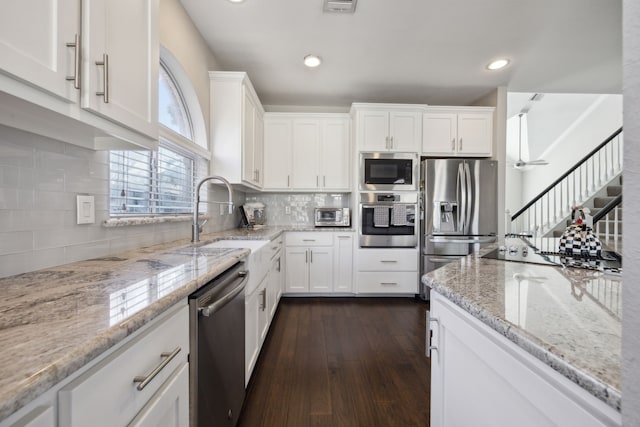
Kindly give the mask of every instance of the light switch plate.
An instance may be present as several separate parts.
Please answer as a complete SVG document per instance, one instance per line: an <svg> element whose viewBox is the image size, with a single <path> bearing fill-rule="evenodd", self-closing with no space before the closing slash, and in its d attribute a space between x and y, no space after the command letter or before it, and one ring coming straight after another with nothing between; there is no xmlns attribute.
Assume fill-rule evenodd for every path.
<svg viewBox="0 0 640 427"><path fill-rule="evenodd" d="M91 224L95 223L95 205L94 196L82 195L77 195L77 224Z"/></svg>

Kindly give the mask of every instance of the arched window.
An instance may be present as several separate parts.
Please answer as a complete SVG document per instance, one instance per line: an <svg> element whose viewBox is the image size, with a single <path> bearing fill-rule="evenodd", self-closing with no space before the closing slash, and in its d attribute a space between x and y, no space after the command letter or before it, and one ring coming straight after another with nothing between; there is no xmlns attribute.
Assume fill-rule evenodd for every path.
<svg viewBox="0 0 640 427"><path fill-rule="evenodd" d="M177 62L166 50L162 50L162 58L159 69L158 92L159 146L155 151L110 151L110 213L111 217L130 216L145 216L189 214L193 212L195 183L206 173L207 161L206 142L203 119L195 93L186 75Z"/></svg>

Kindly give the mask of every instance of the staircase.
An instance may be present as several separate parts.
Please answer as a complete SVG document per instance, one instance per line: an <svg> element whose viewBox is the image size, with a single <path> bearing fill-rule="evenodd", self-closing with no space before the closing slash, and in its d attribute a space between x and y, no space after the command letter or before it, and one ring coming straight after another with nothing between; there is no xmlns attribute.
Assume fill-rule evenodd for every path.
<svg viewBox="0 0 640 427"><path fill-rule="evenodd" d="M573 207L581 205L589 207L594 218L595 231L603 242L613 249L621 248L622 218L621 206L623 154L623 132L620 128L534 198L515 214L507 219L508 233L529 234L538 237L558 236L566 227ZM606 207L607 211L606 216L602 210Z"/></svg>

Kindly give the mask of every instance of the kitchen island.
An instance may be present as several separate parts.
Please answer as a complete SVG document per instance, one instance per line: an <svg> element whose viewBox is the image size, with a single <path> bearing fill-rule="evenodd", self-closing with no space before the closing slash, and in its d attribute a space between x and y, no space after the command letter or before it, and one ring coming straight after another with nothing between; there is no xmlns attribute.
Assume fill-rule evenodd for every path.
<svg viewBox="0 0 640 427"><path fill-rule="evenodd" d="M477 254L471 255L423 276L422 282L431 288L435 299L431 308L443 302L466 319L467 324L474 323L489 338L482 341L484 347L494 340L511 348L511 353L521 353L532 359L531 366L548 377L558 376L565 389L575 385L585 391L608 411L613 419L619 418L621 399L621 276L605 274L598 271L573 268L566 268L482 258L492 247ZM445 332L439 330L438 320L432 321L431 328L435 347L450 344ZM446 348L434 350L435 358L443 357L446 362L453 351ZM502 379L517 385L520 378ZM475 353L477 346L467 348L466 352ZM432 380L434 367L432 359Z"/></svg>

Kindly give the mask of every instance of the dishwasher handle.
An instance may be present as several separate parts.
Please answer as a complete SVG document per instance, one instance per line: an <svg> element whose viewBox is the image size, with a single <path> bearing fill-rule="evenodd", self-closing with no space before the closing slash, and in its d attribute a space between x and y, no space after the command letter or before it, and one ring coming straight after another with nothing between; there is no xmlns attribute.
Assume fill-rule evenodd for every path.
<svg viewBox="0 0 640 427"><path fill-rule="evenodd" d="M240 284L227 294L222 297L218 299L213 303L207 306L198 308L199 313L206 317L208 317L218 311L227 304L241 292L244 290L248 272L246 271L239 271L238 275L241 279Z"/></svg>

